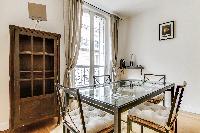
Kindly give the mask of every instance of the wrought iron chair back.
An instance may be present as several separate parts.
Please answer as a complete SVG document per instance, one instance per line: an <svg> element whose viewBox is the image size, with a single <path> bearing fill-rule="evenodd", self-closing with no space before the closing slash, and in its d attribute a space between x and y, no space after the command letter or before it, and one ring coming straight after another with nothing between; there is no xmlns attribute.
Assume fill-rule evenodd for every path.
<svg viewBox="0 0 200 133"><path fill-rule="evenodd" d="M82 106L80 96L79 90L74 88L67 88L61 85L57 84L55 85L56 87L56 91L58 102L59 107L59 111L61 114L63 121L63 132L65 133L66 128L68 129L66 130L74 133L78 133L80 132L71 118L70 113L69 115L70 110L69 109L70 105L69 103L70 97L73 97L77 102L79 109L80 118L83 129L83 132L86 133L86 128L84 118ZM72 124L73 122L74 127L72 127L68 121L67 122L66 118L67 114L71 120ZM74 128L75 126L75 130Z"/></svg>
<svg viewBox="0 0 200 133"><path fill-rule="evenodd" d="M150 81L150 84L153 84L151 85L156 84L160 84L165 85L166 83L166 75L162 75L148 74L144 74L144 78L143 81L144 83L148 81ZM161 103L159 102L163 101L163 106L165 106L165 91L163 94L157 97L151 98L153 99L146 101L148 102L156 104Z"/></svg>
<svg viewBox="0 0 200 133"><path fill-rule="evenodd" d="M174 95L173 101L170 112L167 124L168 127L172 127L174 123L177 119L178 113L181 103L183 95L184 90L187 84L185 80L183 84L184 85L178 85L176 89L175 96Z"/></svg>
<svg viewBox="0 0 200 133"><path fill-rule="evenodd" d="M144 79L143 80L144 82L151 81L159 82L165 84L166 84L166 75L162 75L148 74L144 74Z"/></svg>
<svg viewBox="0 0 200 133"><path fill-rule="evenodd" d="M95 85L107 84L111 83L111 76L109 75L102 75L98 76L93 76L94 84Z"/></svg>

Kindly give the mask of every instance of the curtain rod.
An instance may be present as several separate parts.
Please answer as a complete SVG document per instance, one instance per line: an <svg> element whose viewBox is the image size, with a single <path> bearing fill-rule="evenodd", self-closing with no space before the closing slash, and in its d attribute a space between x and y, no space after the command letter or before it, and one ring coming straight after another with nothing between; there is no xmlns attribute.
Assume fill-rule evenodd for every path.
<svg viewBox="0 0 200 133"><path fill-rule="evenodd" d="M88 5L101 11L105 13L110 15L114 15L114 14L108 12L100 8L89 3L85 1L83 1L83 3ZM121 20L122 20L119 16L115 15L115 16L116 16Z"/></svg>

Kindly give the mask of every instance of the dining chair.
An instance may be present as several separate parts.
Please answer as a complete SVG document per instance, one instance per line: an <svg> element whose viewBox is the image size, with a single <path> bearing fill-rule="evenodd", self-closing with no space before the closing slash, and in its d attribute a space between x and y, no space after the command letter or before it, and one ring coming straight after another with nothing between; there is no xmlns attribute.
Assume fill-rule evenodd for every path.
<svg viewBox="0 0 200 133"><path fill-rule="evenodd" d="M127 133L131 133L130 132L132 129L132 122L134 122L140 125L141 125L141 133L143 133L143 127L146 127L158 132L163 133L171 133L169 132L175 130L175 133L177 133L177 124L175 124L177 120L178 113L182 99L184 90L185 86L186 88L187 83L184 81L183 85L180 86L180 85L176 87L176 89L175 96L174 96L171 108L172 109L168 108L164 107L164 106L146 102L135 107L130 110L129 110L127 118Z"/></svg>
<svg viewBox="0 0 200 133"><path fill-rule="evenodd" d="M98 76L93 76L94 84L94 85L107 84L111 83L111 76L109 75L102 75Z"/></svg>
<svg viewBox="0 0 200 133"><path fill-rule="evenodd" d="M111 115L103 111L96 109L95 108L82 103L81 96L78 89L72 88L67 88L61 85L57 84L56 86L56 90L59 108L59 112L61 113L63 124L63 133L72 133L108 133L114 131L114 117ZM69 95L71 97L73 97L73 102L77 102L77 108L70 109L69 99Z"/></svg>
<svg viewBox="0 0 200 133"><path fill-rule="evenodd" d="M166 83L166 75L162 75L148 74L144 74L144 77L143 82L147 82L148 81L152 82L153 85L153 83L157 84L157 83L165 85ZM163 106L165 106L165 92L161 94L157 96L156 96L146 102L157 104L159 104L162 100L163 102Z"/></svg>

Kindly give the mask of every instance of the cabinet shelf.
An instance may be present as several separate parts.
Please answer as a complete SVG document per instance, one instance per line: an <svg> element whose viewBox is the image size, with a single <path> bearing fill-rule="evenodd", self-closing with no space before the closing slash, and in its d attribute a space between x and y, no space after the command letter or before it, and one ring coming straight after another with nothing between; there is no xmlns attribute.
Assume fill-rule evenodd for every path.
<svg viewBox="0 0 200 133"><path fill-rule="evenodd" d="M24 73L28 73L32 71L25 71L23 70L19 72Z"/></svg>
<svg viewBox="0 0 200 133"><path fill-rule="evenodd" d="M33 55L43 55L43 52L34 52Z"/></svg>
<svg viewBox="0 0 200 133"><path fill-rule="evenodd" d="M33 78L33 80L43 80L45 78Z"/></svg>
<svg viewBox="0 0 200 133"><path fill-rule="evenodd" d="M19 72L24 73L35 72L36 73L43 72L43 70L40 71L23 71L23 70ZM44 70L46 72L54 72L54 70Z"/></svg>
<svg viewBox="0 0 200 133"><path fill-rule="evenodd" d="M55 79L55 77L50 77L48 78L44 78L47 79Z"/></svg>
<svg viewBox="0 0 200 133"><path fill-rule="evenodd" d="M30 51L21 51L20 54L28 54L29 55L33 53Z"/></svg>
<svg viewBox="0 0 200 133"><path fill-rule="evenodd" d="M42 70L40 71L32 71L35 73L39 73L44 72Z"/></svg>
<svg viewBox="0 0 200 133"><path fill-rule="evenodd" d="M18 53L22 55L27 55L25 54L29 55L33 54L34 55L44 55L51 56L55 56L55 54L54 53L50 53L44 52L46 53L40 52L34 52L34 53L30 51L22 51L20 52Z"/></svg>
<svg viewBox="0 0 200 133"><path fill-rule="evenodd" d="M31 81L31 79L20 79L20 81Z"/></svg>
<svg viewBox="0 0 200 133"><path fill-rule="evenodd" d="M54 70L45 70L45 72L54 72Z"/></svg>
<svg viewBox="0 0 200 133"><path fill-rule="evenodd" d="M55 54L51 53L46 53L45 51L45 55L50 56L55 56Z"/></svg>

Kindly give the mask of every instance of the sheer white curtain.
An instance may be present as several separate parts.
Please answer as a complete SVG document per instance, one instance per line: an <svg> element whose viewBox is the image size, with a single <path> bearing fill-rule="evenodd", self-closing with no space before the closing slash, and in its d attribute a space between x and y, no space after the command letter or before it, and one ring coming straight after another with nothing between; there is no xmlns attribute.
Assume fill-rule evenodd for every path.
<svg viewBox="0 0 200 133"><path fill-rule="evenodd" d="M72 70L75 66L77 62L78 55L80 47L81 35L82 18L83 8L82 10L83 1L81 0L64 0L64 34L65 52L66 64L64 76L64 84L66 87L70 87L71 85L71 78L70 74Z"/></svg>
<svg viewBox="0 0 200 133"><path fill-rule="evenodd" d="M114 15L110 15L110 26L111 30L110 28L111 35L111 39L112 51L111 50L112 54L112 70L113 74L112 76L114 81L115 81L117 77L116 78L117 74L117 64L118 58L117 60L118 52L118 33L119 21L119 17L118 17Z"/></svg>

